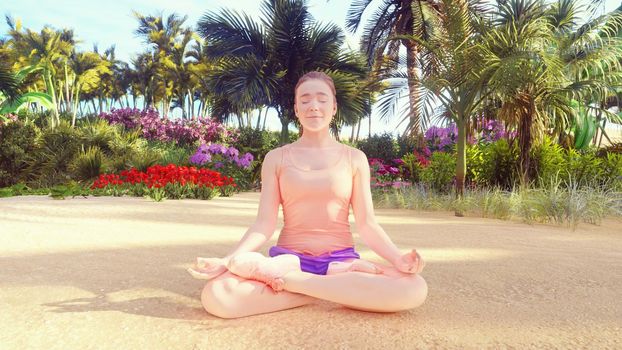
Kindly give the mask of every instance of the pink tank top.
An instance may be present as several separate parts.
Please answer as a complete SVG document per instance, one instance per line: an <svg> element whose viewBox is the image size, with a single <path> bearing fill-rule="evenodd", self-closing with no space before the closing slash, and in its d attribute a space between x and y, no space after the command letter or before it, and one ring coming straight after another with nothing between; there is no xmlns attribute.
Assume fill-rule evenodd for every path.
<svg viewBox="0 0 622 350"><path fill-rule="evenodd" d="M280 233L277 245L303 254L318 255L351 247L354 245L348 217L353 183L353 174L351 162L351 148L342 144L339 150L340 154L338 162L324 169L312 170L306 170L298 166L293 152L289 144L281 147L283 156L280 168L277 171L284 222L284 226Z"/></svg>

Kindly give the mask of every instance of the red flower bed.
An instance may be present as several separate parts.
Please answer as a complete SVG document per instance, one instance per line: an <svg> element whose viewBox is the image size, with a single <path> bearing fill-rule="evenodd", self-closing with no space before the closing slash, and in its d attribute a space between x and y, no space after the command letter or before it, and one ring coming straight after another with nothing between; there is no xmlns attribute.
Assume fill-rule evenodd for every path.
<svg viewBox="0 0 622 350"><path fill-rule="evenodd" d="M161 188L169 184L179 184L183 186L187 184L193 184L199 186L204 186L212 188L216 187L231 186L235 187L234 178L223 176L219 172L203 168L199 169L194 167L178 166L170 164L166 166L156 165L148 168L146 172L141 172L133 168L130 170L125 170L118 174L103 174L91 185L91 189L101 189L110 185L137 184L143 184L150 188Z"/></svg>

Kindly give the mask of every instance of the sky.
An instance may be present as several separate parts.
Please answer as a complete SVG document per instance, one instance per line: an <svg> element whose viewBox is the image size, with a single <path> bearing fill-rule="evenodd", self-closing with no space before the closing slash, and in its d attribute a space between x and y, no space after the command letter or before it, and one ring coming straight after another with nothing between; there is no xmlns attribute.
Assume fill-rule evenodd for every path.
<svg viewBox="0 0 622 350"><path fill-rule="evenodd" d="M133 10L145 15L163 13L165 18L173 12L189 16L185 24L195 27L197 22L205 13L227 8L246 13L254 18L259 18L261 1L243 0L135 0L128 1L112 0L103 1L82 0L1 0L0 13L21 20L23 27L38 31L46 24L56 28L69 28L74 30L74 35L80 42L78 46L79 50L92 50L95 43L101 52L114 44L117 58L128 62L133 55L145 50L145 45L134 33L139 23L133 16ZM340 26L346 34L346 44L354 50L358 49L359 33L351 34L345 31L345 20L350 0L307 0L309 10L316 20L323 23L331 22ZM379 120L373 109L372 114L372 133L388 132L394 135L402 132L405 125L397 126L398 118L386 122ZM268 115L267 127L272 130L280 130L280 124L275 115ZM620 0L607 0L603 7L603 11L611 11L620 5ZM3 18L0 22L0 35L5 35L9 28ZM360 131L361 135L368 135L368 123L364 121ZM342 132L342 136L350 136L351 129L346 127Z"/></svg>

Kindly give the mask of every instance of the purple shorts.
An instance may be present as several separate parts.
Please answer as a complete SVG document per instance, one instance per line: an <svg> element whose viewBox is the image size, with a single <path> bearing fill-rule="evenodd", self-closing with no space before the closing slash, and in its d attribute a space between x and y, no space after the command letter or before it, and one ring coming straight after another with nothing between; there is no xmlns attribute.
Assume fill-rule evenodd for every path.
<svg viewBox="0 0 622 350"><path fill-rule="evenodd" d="M272 257L284 254L292 254L297 256L300 258L301 270L307 272L320 275L326 275L327 270L330 262L337 261L343 261L353 259L359 259L360 255L355 251L353 247L334 251L317 256L303 254L292 251L288 249L277 246L272 246L269 250L270 257Z"/></svg>

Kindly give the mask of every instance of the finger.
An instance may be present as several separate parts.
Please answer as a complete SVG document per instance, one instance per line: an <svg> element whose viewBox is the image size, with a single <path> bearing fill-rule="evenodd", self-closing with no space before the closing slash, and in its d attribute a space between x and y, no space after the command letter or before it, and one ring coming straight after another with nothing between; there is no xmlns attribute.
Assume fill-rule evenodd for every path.
<svg viewBox="0 0 622 350"><path fill-rule="evenodd" d="M189 268L186 270L193 278L198 279L206 280L211 278L207 275L206 274L195 270L191 268Z"/></svg>
<svg viewBox="0 0 622 350"><path fill-rule="evenodd" d="M354 260L351 264L350 268L347 270L352 271L356 271L375 274L379 274L383 273L383 269L378 266L377 265L370 262L358 259L359 260Z"/></svg>
<svg viewBox="0 0 622 350"><path fill-rule="evenodd" d="M226 268L218 268L207 270L199 270L191 268L186 269L194 278L206 280L212 279L220 275L226 271Z"/></svg>
<svg viewBox="0 0 622 350"><path fill-rule="evenodd" d="M217 266L213 266L211 267L204 268L200 267L194 267L193 270L195 270L197 272L204 274L209 274L214 272L218 270L220 268Z"/></svg>
<svg viewBox="0 0 622 350"><path fill-rule="evenodd" d="M206 258L198 257L196 263L197 267L204 267L202 268L208 267L212 265L215 265L216 263L214 258Z"/></svg>

